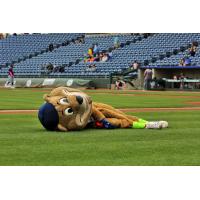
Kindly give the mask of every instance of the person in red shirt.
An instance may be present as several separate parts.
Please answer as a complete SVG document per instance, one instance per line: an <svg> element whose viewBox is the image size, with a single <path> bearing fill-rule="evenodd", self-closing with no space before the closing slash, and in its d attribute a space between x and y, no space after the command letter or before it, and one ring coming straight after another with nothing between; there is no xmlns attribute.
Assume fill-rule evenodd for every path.
<svg viewBox="0 0 200 200"><path fill-rule="evenodd" d="M8 79L7 86L9 83L12 87L14 84L14 74L13 67L15 66L11 65L8 71Z"/></svg>

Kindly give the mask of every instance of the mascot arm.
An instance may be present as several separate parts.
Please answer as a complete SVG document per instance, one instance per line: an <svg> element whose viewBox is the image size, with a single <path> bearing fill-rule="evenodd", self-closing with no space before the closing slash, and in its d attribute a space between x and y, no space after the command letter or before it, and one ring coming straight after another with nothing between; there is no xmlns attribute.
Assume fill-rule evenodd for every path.
<svg viewBox="0 0 200 200"><path fill-rule="evenodd" d="M111 110L104 108L99 108L98 110L103 113L103 116L104 114L106 118L113 118L120 119L124 119L131 122L132 124L132 120L131 119L127 119L129 118L124 114L119 113L113 110Z"/></svg>
<svg viewBox="0 0 200 200"><path fill-rule="evenodd" d="M132 122L131 124L128 120L124 119L109 118L106 118L107 121L114 126L120 128L128 128L132 126Z"/></svg>
<svg viewBox="0 0 200 200"><path fill-rule="evenodd" d="M115 113L120 114L133 121L138 121L139 119L138 117L130 115L127 115L123 112L117 109L116 109L109 105L101 103L93 102L93 106L94 106L99 110L104 110L102 109L109 111L107 110L112 111ZM121 120L121 117L120 118Z"/></svg>
<svg viewBox="0 0 200 200"><path fill-rule="evenodd" d="M116 109L111 106L106 104L93 102L93 115L94 119L101 121L103 119L104 119L114 126L124 128L131 127L134 121L138 121L140 119L136 118L138 117L132 116L127 115L121 111Z"/></svg>
<svg viewBox="0 0 200 200"><path fill-rule="evenodd" d="M93 105L92 110L92 117L96 120L100 121L106 118L104 114L95 107Z"/></svg>
<svg viewBox="0 0 200 200"><path fill-rule="evenodd" d="M125 128L133 126L132 125L133 121L132 119L128 119L128 117L122 114L115 112L117 111L107 109L105 108L100 108L102 109L98 108L99 109L95 108L94 109L95 111L94 116L98 116L99 117L94 119L100 120L104 119L114 126L117 127Z"/></svg>

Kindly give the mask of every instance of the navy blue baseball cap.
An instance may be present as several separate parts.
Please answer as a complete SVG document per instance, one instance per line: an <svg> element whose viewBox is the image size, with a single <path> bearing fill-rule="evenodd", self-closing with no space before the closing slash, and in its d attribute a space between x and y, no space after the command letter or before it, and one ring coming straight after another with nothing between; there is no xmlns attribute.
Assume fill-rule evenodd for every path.
<svg viewBox="0 0 200 200"><path fill-rule="evenodd" d="M53 131L56 129L59 122L59 118L58 113L54 106L50 103L47 103L43 104L40 108L38 113L38 117L40 121L44 128L48 130Z"/></svg>

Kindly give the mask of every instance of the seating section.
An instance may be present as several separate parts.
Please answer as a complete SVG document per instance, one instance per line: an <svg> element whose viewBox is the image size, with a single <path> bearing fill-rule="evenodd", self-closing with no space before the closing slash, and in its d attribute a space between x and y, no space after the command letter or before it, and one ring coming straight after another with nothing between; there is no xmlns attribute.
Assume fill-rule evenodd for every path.
<svg viewBox="0 0 200 200"><path fill-rule="evenodd" d="M173 49L177 49L188 44L190 44L194 41L196 41L200 42L200 34L198 33L183 33L185 34L180 33L178 34L159 34L160 36L159 41L157 46L155 46L156 48L161 50L162 52L162 49L166 51L173 51ZM154 63L151 63L151 66L161 66L165 65L176 66L179 64L180 59L185 57L188 56L189 56L188 51L188 49L185 49L187 50L183 52L179 52L177 55L173 55L168 58L167 57L162 60L159 60ZM195 57L190 57L191 60L193 65L200 65L200 63L199 48ZM168 41L167 43L161 41ZM153 48L153 43L152 46Z"/></svg>
<svg viewBox="0 0 200 200"><path fill-rule="evenodd" d="M50 76L72 76L74 77L107 76L111 73L120 72L125 69L129 68L130 64L135 60L143 66L146 65L153 66L172 65L178 65L180 59L187 55L188 51L186 47L194 41L200 42L200 33L158 33L146 38L142 35L132 34L103 34L85 35L85 43L80 43L72 42L69 44L55 49L51 52L46 52L20 62L15 64L15 74L19 76L42 76L42 66L51 63L57 66L65 66L65 72L61 73L51 73ZM12 36L6 39L0 41L1 48L0 53L1 57L0 61L0 65L20 58L28 54L36 52L41 50L47 48L50 43L59 44L67 40L74 39L84 34L30 34L32 35ZM107 62L95 62L96 67L96 71L92 72L87 72L86 69L90 63L84 63L83 58L87 51L94 43L98 43L99 47L101 51L106 51L113 46L115 36L118 37L120 42L124 44L119 49L112 49L112 59ZM193 65L200 65L200 53L199 48L195 56L191 58ZM7 75L7 68L2 68L0 71L1 75ZM182 46L186 48L182 51L178 51L176 55L172 54L175 49L179 50ZM78 58L83 61L76 62ZM160 55L165 55L161 60ZM170 56L166 56L167 52L169 52ZM151 58L155 59L153 62ZM72 63L70 66L67 64Z"/></svg>
<svg viewBox="0 0 200 200"><path fill-rule="evenodd" d="M133 35L129 34L118 34L116 35L103 35L93 36L89 35L85 37L85 41L84 43L80 43L78 44L73 42L66 46L62 46L59 48L55 49L51 52L47 52L45 53L19 63L15 64L15 74L24 76L29 75L37 76L41 75L41 68L49 63L51 63L55 65L62 65L70 63L68 62L73 62L77 59L83 59L85 53L86 55L87 53L88 48L92 46L92 44L97 43L101 51L106 50L108 50L108 48L113 47L114 40L115 36L119 38L120 43L124 43L129 40L131 40L138 37L138 36ZM101 71L103 70L96 69L98 70L94 73L84 73L85 69L86 68L88 64L84 64L82 61L79 66L74 64L70 67L66 69L64 73L50 74L53 75L58 75L63 76L70 75L79 76L80 74L85 75L108 75L110 71L105 71L105 68L102 73ZM107 65L108 67L109 62L108 63L104 63L106 68ZM6 73L6 69L2 69L5 70L2 72ZM98 65L101 63L95 63ZM115 69L113 66L113 70Z"/></svg>
<svg viewBox="0 0 200 200"><path fill-rule="evenodd" d="M65 41L73 39L81 35L76 33L70 34L62 34L53 33L49 34L26 34L15 36L11 36L5 39L1 40L0 41L0 53L1 57L0 61L0 65L4 65L5 63L9 63L13 61L16 61L21 58L21 60L24 56L28 56L29 54L37 52L40 53L41 50L46 50L51 43L54 44L59 44Z"/></svg>

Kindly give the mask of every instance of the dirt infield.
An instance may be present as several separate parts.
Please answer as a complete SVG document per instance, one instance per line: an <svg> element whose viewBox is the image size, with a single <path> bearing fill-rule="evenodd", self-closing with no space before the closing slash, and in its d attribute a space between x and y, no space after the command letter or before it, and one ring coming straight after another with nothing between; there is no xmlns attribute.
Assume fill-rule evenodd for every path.
<svg viewBox="0 0 200 200"><path fill-rule="evenodd" d="M163 99L163 97L168 98L183 98L181 99L187 98L185 99L190 98L196 98L200 99L200 96L196 95L185 96L183 95L178 96L174 95L162 94L163 95L157 94L152 94L148 93L144 94L146 93L140 94L134 94L120 93L108 92L110 93L102 92L94 92L91 94L98 94L107 95L107 94L115 96L145 96L143 97L147 96L151 96L155 97L154 96L156 97L161 96ZM88 94L90 94L89 91Z"/></svg>
<svg viewBox="0 0 200 200"><path fill-rule="evenodd" d="M128 108L118 109L124 112L168 112L175 111L173 112L178 111L193 111L200 110L200 107L185 107L181 108ZM0 114L34 114L38 112L38 110L0 110Z"/></svg>
<svg viewBox="0 0 200 200"><path fill-rule="evenodd" d="M200 107L185 107L181 108L134 108L120 109L121 111L126 112L167 112L171 111L169 112L174 111L191 111L200 110Z"/></svg>
<svg viewBox="0 0 200 200"><path fill-rule="evenodd" d="M33 114L38 112L38 110L0 110L0 114Z"/></svg>

